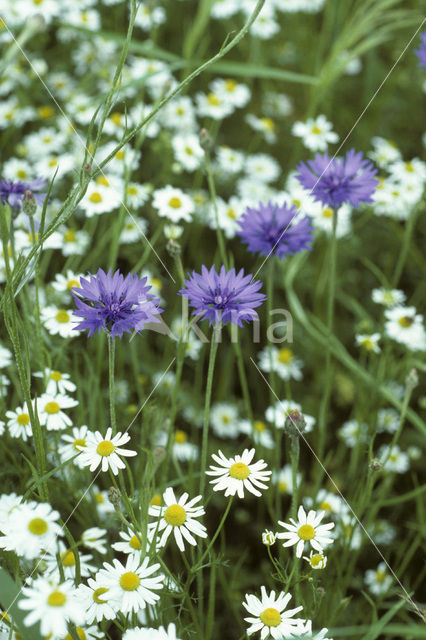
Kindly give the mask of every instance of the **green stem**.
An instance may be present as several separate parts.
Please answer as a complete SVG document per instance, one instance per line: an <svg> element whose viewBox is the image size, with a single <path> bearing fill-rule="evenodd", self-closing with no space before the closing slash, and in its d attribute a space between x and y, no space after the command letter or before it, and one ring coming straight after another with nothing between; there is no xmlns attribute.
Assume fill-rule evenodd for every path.
<svg viewBox="0 0 426 640"><path fill-rule="evenodd" d="M334 308L336 285L336 269L337 247L336 228L337 230L337 209L333 213L333 224L330 245L329 276L329 281L327 307L327 328L328 340L326 348L325 379L324 393L322 397L319 413L319 433L318 456L322 460L325 445L327 422L327 416L332 385L331 349L330 345L330 341L333 334L333 326Z"/></svg>
<svg viewBox="0 0 426 640"><path fill-rule="evenodd" d="M205 473L207 462L207 454L208 434L210 415L210 410L212 389L213 379L214 367L218 344L217 336L221 335L218 332L218 327L215 325L212 333L208 369L206 388L204 414L202 440L201 463L200 490L200 494L203 495L205 486Z"/></svg>
<svg viewBox="0 0 426 640"><path fill-rule="evenodd" d="M298 488L297 477L299 462L300 447L299 436L295 435L290 437L290 455L292 474L292 491L291 514L294 519L298 518L297 517L298 501Z"/></svg>
<svg viewBox="0 0 426 640"><path fill-rule="evenodd" d="M192 568L192 572L197 571L200 567L204 559L207 555L212 547L222 529L230 510L233 500L234 496L231 496L218 526L209 544L201 557L198 561L196 565Z"/></svg>
<svg viewBox="0 0 426 640"><path fill-rule="evenodd" d="M114 338L110 335L108 335L108 345L109 367L109 394L110 416L110 420L113 436L117 430L115 408L114 385L114 375L115 353L115 342Z"/></svg>
<svg viewBox="0 0 426 640"><path fill-rule="evenodd" d="M236 356L237 360L237 365L239 376L247 418L251 423L253 431L254 428L254 421L249 388L246 375L243 356L240 343L239 338L238 328L236 326L236 341L233 341L234 352Z"/></svg>
<svg viewBox="0 0 426 640"><path fill-rule="evenodd" d="M401 249L399 253L398 260L396 265L394 274L392 280L392 288L396 288L400 279L408 254L415 225L418 213L420 208L417 206L412 209L412 210L408 219L406 226Z"/></svg>
<svg viewBox="0 0 426 640"><path fill-rule="evenodd" d="M211 165L209 151L206 150L204 163L207 179L209 190L210 198L213 205L215 220L216 233L220 253L223 265L228 269L228 263L226 253L225 244L222 231L220 227L217 203L217 199L215 185Z"/></svg>

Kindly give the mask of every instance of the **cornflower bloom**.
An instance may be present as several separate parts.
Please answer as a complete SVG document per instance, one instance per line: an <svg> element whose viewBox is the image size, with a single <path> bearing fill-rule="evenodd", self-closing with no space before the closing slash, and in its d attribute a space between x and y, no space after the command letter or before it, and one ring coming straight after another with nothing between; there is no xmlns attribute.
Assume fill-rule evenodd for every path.
<svg viewBox="0 0 426 640"><path fill-rule="evenodd" d="M421 44L420 44L418 49L414 50L414 52L417 56L419 60L419 66L426 68L426 30L420 34Z"/></svg>
<svg viewBox="0 0 426 640"><path fill-rule="evenodd" d="M222 266L218 275L214 265L208 270L203 264L201 275L193 271L189 278L184 281L185 287L180 290L179 294L189 299L190 306L194 308L193 314L209 320L209 325L221 323L225 325L229 323L243 326L243 321L249 322L259 318L254 308L260 306L267 297L258 292L262 285L260 281L252 282L252 274L245 275L242 268L237 274L234 268L228 271Z"/></svg>
<svg viewBox="0 0 426 640"><path fill-rule="evenodd" d="M30 191L35 200L38 205L42 205L45 198L45 193L40 193L40 191L46 187L46 181L42 178L38 178L27 182L16 181L18 182L0 180L0 200L2 204L8 203L11 207L15 207L20 210L22 209L22 203L26 192Z"/></svg>
<svg viewBox="0 0 426 640"><path fill-rule="evenodd" d="M305 216L296 223L293 222L297 214L296 206L288 207L285 203L281 206L268 202L265 206L261 201L256 209L247 207L246 211L238 222L240 229L236 232L247 246L250 252L267 256L274 252L280 259L303 250L311 250L310 244L313 240L313 229L310 218Z"/></svg>
<svg viewBox="0 0 426 640"><path fill-rule="evenodd" d="M89 279L80 278L81 287L73 287L72 292L78 309L73 314L82 317L83 321L78 324L74 329L79 330L89 329L88 337L104 328L113 339L117 336L122 337L123 332L141 331L147 323L160 323L158 316L163 310L158 307L159 299L147 293L152 287L146 285L147 277L140 280L136 274L128 274L125 278L117 269L112 276L110 269L107 274L100 268L96 275L89 274Z"/></svg>
<svg viewBox="0 0 426 640"><path fill-rule="evenodd" d="M332 208L338 208L344 203L350 203L355 209L363 202L368 203L373 201L372 197L379 183L374 177L377 172L370 161L363 158L362 152L356 153L354 149L347 151L346 158L331 158L327 152L322 155L317 153L314 160L308 161L308 166L302 161L297 168L299 173L296 177L301 184L306 190L310 190L315 199Z"/></svg>

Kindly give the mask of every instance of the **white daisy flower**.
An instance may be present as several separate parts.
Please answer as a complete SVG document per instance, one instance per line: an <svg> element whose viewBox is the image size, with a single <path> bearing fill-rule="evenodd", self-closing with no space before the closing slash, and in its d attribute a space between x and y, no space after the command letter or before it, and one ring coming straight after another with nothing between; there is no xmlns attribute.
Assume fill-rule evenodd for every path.
<svg viewBox="0 0 426 640"><path fill-rule="evenodd" d="M335 144L339 140L339 136L334 132L332 131L333 125L328 121L324 115L320 115L315 118L316 119L310 118L305 122L295 122L292 129L292 134L303 139L304 146L312 151L326 151L329 143Z"/></svg>
<svg viewBox="0 0 426 640"><path fill-rule="evenodd" d="M338 435L344 442L348 447L353 448L358 442L363 443L367 442L368 438L368 427L366 423L361 423L355 419L351 419L353 420L346 421L338 431Z"/></svg>
<svg viewBox="0 0 426 640"><path fill-rule="evenodd" d="M83 531L81 537L81 541L86 548L94 549L101 554L105 554L107 550L106 546L107 542L105 538L107 530L102 528L96 527L92 527Z"/></svg>
<svg viewBox="0 0 426 640"><path fill-rule="evenodd" d="M300 631L304 622L303 618L294 618L294 615L304 608L301 606L285 611L286 607L292 597L289 593L280 592L276 598L275 591L271 591L268 596L265 586L261 586L261 599L251 594L246 594L246 601L242 603L245 608L251 616L244 619L252 625L247 630L247 634L251 635L256 632L260 631L261 640L265 640L268 636L272 636L276 640L292 636Z"/></svg>
<svg viewBox="0 0 426 640"><path fill-rule="evenodd" d="M237 455L232 458L226 458L223 453L219 450L217 455L212 453L212 457L219 466L210 465L210 471L206 471L206 475L219 476L210 481L215 491L225 491L225 496L233 496L237 493L239 498L244 498L244 488L256 496L261 496L261 492L257 489L267 489L268 485L264 483L269 481L272 472L264 469L268 466L262 459L252 464L252 460L256 451L254 448L250 450L245 449L241 455Z"/></svg>
<svg viewBox="0 0 426 640"><path fill-rule="evenodd" d="M176 161L179 162L186 171L191 172L196 170L200 167L204 157L204 151L199 142L199 136L189 133L175 135L172 139L172 144Z"/></svg>
<svg viewBox="0 0 426 640"><path fill-rule="evenodd" d="M283 544L284 547L296 545L296 555L299 559L302 555L306 541L317 551L322 552L323 547L333 542L333 538L329 538L329 530L335 526L334 523L330 523L319 525L326 512L320 512L317 514L314 510L310 510L307 515L304 509L301 505L298 510L298 519L297 523L293 518L290 518L291 525L278 520L279 524L284 527L288 531L277 533L277 538L286 540Z"/></svg>
<svg viewBox="0 0 426 640"><path fill-rule="evenodd" d="M366 351L374 353L380 353L381 349L378 343L381 337L379 333L375 333L371 334L356 334L355 339L356 345L362 348Z"/></svg>
<svg viewBox="0 0 426 640"><path fill-rule="evenodd" d="M209 117L215 120L221 120L233 113L235 109L234 104L230 101L228 96L220 96L213 92L206 94L200 92L196 94L197 112L200 117Z"/></svg>
<svg viewBox="0 0 426 640"><path fill-rule="evenodd" d="M78 401L61 394L53 395L45 393L37 401L37 409L40 425L45 426L47 430L61 430L72 425L72 421L61 409L67 409L79 405Z"/></svg>
<svg viewBox="0 0 426 640"><path fill-rule="evenodd" d="M401 305L405 302L406 298L405 294L400 290L394 289L392 290L381 287L383 288L372 289L372 300L378 304L380 304L386 307L392 307L396 306Z"/></svg>
<svg viewBox="0 0 426 640"><path fill-rule="evenodd" d="M326 628L321 629L319 632L312 632L312 620L307 620L304 627L298 637L302 640L333 640L325 637L327 635L328 629Z"/></svg>
<svg viewBox="0 0 426 640"><path fill-rule="evenodd" d="M247 420L242 420L240 423L240 432L250 436L256 446L264 447L272 450L275 446L275 441L271 432L267 427L264 422L259 420L255 420L252 425L251 421Z"/></svg>
<svg viewBox="0 0 426 640"><path fill-rule="evenodd" d="M47 383L45 393L52 395L60 394L65 395L69 392L74 392L77 387L70 379L70 374L61 372L50 368L45 368L43 372L39 372L33 373L34 377L43 378Z"/></svg>
<svg viewBox="0 0 426 640"><path fill-rule="evenodd" d="M279 164L272 156L262 153L254 154L247 157L245 165L245 171L249 179L261 182L265 184L276 181L279 178L281 171Z"/></svg>
<svg viewBox="0 0 426 640"><path fill-rule="evenodd" d="M243 108L248 102L251 96L251 92L248 86L242 83L237 82L236 80L231 78L225 79L216 78L209 85L210 90L221 99L223 99L231 103L234 107Z"/></svg>
<svg viewBox="0 0 426 640"><path fill-rule="evenodd" d="M155 591L163 588L164 575L152 576L161 567L158 563L148 566L149 558L145 557L141 564L138 556L128 555L125 566L115 558L112 564L104 562L104 568L99 571L98 575L108 589L108 598L115 611L125 614L138 611L145 608L147 604L153 604L161 598Z"/></svg>
<svg viewBox="0 0 426 640"><path fill-rule="evenodd" d="M86 231L69 228L65 226L60 228L61 245L60 248L64 256L67 257L71 255L81 255L85 253L90 240L89 235Z"/></svg>
<svg viewBox="0 0 426 640"><path fill-rule="evenodd" d="M84 614L84 618L89 625L95 621L99 622L104 619L111 620L116 618L116 609L112 602L110 590L105 586L104 579L97 573L94 578L88 578L87 585L81 582L76 591L75 596Z"/></svg>
<svg viewBox="0 0 426 640"><path fill-rule="evenodd" d="M277 347L269 346L271 347L266 347L258 354L259 362L259 368L263 371L267 372L272 371L276 372L281 379L286 380L294 379L295 380L301 380L303 376L301 370L303 364L301 360L295 357L292 351L287 348L278 349Z"/></svg>
<svg viewBox="0 0 426 640"><path fill-rule="evenodd" d="M86 447L86 438L88 431L88 427L84 424L81 428L73 427L72 434L63 434L60 439L65 443L58 447L58 453L62 462L73 458L76 454L80 454L73 462L78 468L83 468L84 466L81 461L81 450Z"/></svg>
<svg viewBox="0 0 426 640"><path fill-rule="evenodd" d="M127 531L120 531L119 535L123 542L117 542L112 544L111 547L117 551L127 554L132 554L141 557L142 549L142 543L141 541L142 537L139 531L137 536L132 529L128 528ZM149 549L152 545L153 539L152 533L149 533L147 537L147 545ZM155 552L160 548L158 537L155 546Z"/></svg>
<svg viewBox="0 0 426 640"><path fill-rule="evenodd" d="M382 595L388 591L393 581L392 577L387 571L387 567L385 562L380 562L376 570L367 570L365 573L364 580L368 587L368 588L373 594L378 596Z"/></svg>
<svg viewBox="0 0 426 640"><path fill-rule="evenodd" d="M421 350L426 350L426 332L423 325L423 315L415 313L417 308L413 307L396 306L385 311L385 315L387 319L385 323L385 331L388 336L399 343L404 345L409 349L414 351Z"/></svg>
<svg viewBox="0 0 426 640"><path fill-rule="evenodd" d="M24 619L24 625L30 626L40 621L40 634L45 637L52 635L56 637L66 636L68 632L67 623L83 624L83 612L75 596L76 591L73 582L69 581L60 584L40 576L32 582L31 586L22 588L23 598L18 601L18 608L31 611Z"/></svg>
<svg viewBox="0 0 426 640"><path fill-rule="evenodd" d="M349 505L338 495L328 491L325 489L320 489L315 499L309 498L305 498L304 502L308 508L311 508L313 504L318 509L327 513L332 517L337 518L347 514L349 511Z"/></svg>
<svg viewBox="0 0 426 640"><path fill-rule="evenodd" d="M398 412L394 409L390 408L385 408L379 410L377 414L377 422L376 429L377 433L381 433L386 432L392 434L396 432L399 426L400 420L400 416Z"/></svg>
<svg viewBox="0 0 426 640"><path fill-rule="evenodd" d="M81 287L80 281L80 277L85 275L83 274L75 274L72 270L68 269L65 275L60 273L56 274L55 279L50 285L58 292L63 293L67 293L71 295L71 289L74 287Z"/></svg>
<svg viewBox="0 0 426 640"><path fill-rule="evenodd" d="M8 418L7 427L12 438L21 438L25 441L32 436L32 429L28 412L28 408L25 403L22 407L17 407L14 412L10 410L6 412L6 417Z"/></svg>
<svg viewBox="0 0 426 640"><path fill-rule="evenodd" d="M322 553L315 551L311 550L309 557L303 555L303 557L310 565L312 569L316 570L320 570L325 568L327 563L327 557Z"/></svg>
<svg viewBox="0 0 426 640"><path fill-rule="evenodd" d="M272 482L278 486L278 491L282 494L286 494L291 495L293 492L293 486L292 469L290 464L288 464L278 471L273 471L272 478ZM297 476L297 485L300 486L302 476L298 471Z"/></svg>
<svg viewBox="0 0 426 640"><path fill-rule="evenodd" d="M164 506L160 507L155 505L149 507L149 515L155 517L157 521L148 524L149 532L155 531L159 533L163 532L160 541L160 547L164 546L168 538L172 532L179 548L182 552L185 550L183 538L193 546L197 544L195 539L192 534L205 538L207 537L207 533L206 528L195 519L206 513L202 506L193 506L203 497L200 495L187 502L189 495L185 492L177 502L173 489L169 487L165 491L163 495L163 500Z"/></svg>
<svg viewBox="0 0 426 640"><path fill-rule="evenodd" d="M80 457L80 462L82 466L90 466L90 471L94 471L100 464L103 472L107 471L109 467L113 474L117 475L119 469L123 469L126 465L120 458L120 456L133 456L138 455L136 451L121 448L121 445L125 444L130 440L130 436L126 433L119 432L111 439L112 429L108 428L104 438L99 431L94 432L88 432L85 447L78 447L82 453Z"/></svg>
<svg viewBox="0 0 426 640"><path fill-rule="evenodd" d="M223 438L235 438L238 436L240 429L239 424L238 411L234 404L227 403L217 403L212 406L210 413L210 420L212 428L215 434L216 435Z"/></svg>
<svg viewBox="0 0 426 640"><path fill-rule="evenodd" d="M194 203L191 197L186 194L180 189L167 185L165 188L154 190L152 205L157 211L158 215L161 217L166 217L173 222L179 222L180 220L191 221L192 215L194 213L195 207Z"/></svg>
<svg viewBox="0 0 426 640"><path fill-rule="evenodd" d="M275 122L269 117L258 117L253 114L247 114L245 117L247 124L254 130L263 134L266 142L270 144L274 144L277 140L277 136L275 130Z"/></svg>
<svg viewBox="0 0 426 640"><path fill-rule="evenodd" d="M134 627L134 628L126 630L122 637L122 640L160 640L160 636L158 630L148 627Z"/></svg>
<svg viewBox="0 0 426 640"><path fill-rule="evenodd" d="M51 335L59 335L63 338L71 338L79 335L79 330L74 329L77 323L72 310L61 309L54 305L50 305L41 309L41 320L44 326Z"/></svg>
<svg viewBox="0 0 426 640"><path fill-rule="evenodd" d="M47 503L39 503L32 502L20 504L10 512L5 523L0 525L5 536L0 537L0 548L7 550L14 551L17 555L31 560L39 556L42 550L55 554L57 543L57 537L63 535L63 530L57 522L60 516L59 512L55 510Z"/></svg>
<svg viewBox="0 0 426 640"><path fill-rule="evenodd" d="M235 150L227 146L219 146L216 151L216 157L217 169L227 178L229 178L229 174L235 174L240 172L243 170L245 159L245 155L242 151Z"/></svg>
<svg viewBox="0 0 426 640"><path fill-rule="evenodd" d="M114 512L114 507L110 500L109 501L108 491L104 490L100 490L98 486L94 484L92 488L93 488L93 499L96 505L97 511L101 519L105 519L110 514Z"/></svg>
<svg viewBox="0 0 426 640"><path fill-rule="evenodd" d="M74 552L70 549L68 549L62 541L59 541L57 550L55 550L54 554L46 554L42 557L46 565L45 574L56 580L60 581L60 575L56 553L59 552L64 573L65 579L75 579L75 571L76 561ZM79 553L80 568L81 576L86 577L97 571L97 567L89 563L93 559L92 555Z"/></svg>
<svg viewBox="0 0 426 640"><path fill-rule="evenodd" d="M398 473L404 473L410 468L410 460L408 454L401 451L398 445L391 447L388 445L383 445L378 452L378 460L382 463L385 470Z"/></svg>

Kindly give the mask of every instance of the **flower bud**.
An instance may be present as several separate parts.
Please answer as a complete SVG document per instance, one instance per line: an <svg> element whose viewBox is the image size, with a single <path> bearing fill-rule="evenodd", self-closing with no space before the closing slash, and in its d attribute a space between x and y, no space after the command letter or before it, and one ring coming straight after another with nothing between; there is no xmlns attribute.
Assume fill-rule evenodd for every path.
<svg viewBox="0 0 426 640"><path fill-rule="evenodd" d="M407 389L407 390L411 391L417 386L419 381L417 371L414 367L413 369L411 369L406 378L405 382Z"/></svg>
<svg viewBox="0 0 426 640"><path fill-rule="evenodd" d="M203 128L200 132L199 137L200 146L206 151L210 151L212 149L213 145L213 141L207 129Z"/></svg>
<svg viewBox="0 0 426 640"><path fill-rule="evenodd" d="M382 463L377 459L373 458L370 462L370 464L369 466L372 471L377 472L382 470Z"/></svg>
<svg viewBox="0 0 426 640"><path fill-rule="evenodd" d="M267 546L270 546L274 544L276 540L276 536L273 532L269 530L265 530L262 534L262 543Z"/></svg>
<svg viewBox="0 0 426 640"><path fill-rule="evenodd" d="M35 213L37 208L37 204L35 198L30 190L26 190L24 194L22 202L22 206L23 212L27 215L32 217Z"/></svg>
<svg viewBox="0 0 426 640"><path fill-rule="evenodd" d="M181 245L175 240L171 238L167 241L166 249L171 256L175 258L176 257L180 256L181 252Z"/></svg>
<svg viewBox="0 0 426 640"><path fill-rule="evenodd" d="M304 433L306 426L306 422L303 415L300 411L296 409L291 409L287 414L284 426L284 431L290 436L294 437L298 437Z"/></svg>

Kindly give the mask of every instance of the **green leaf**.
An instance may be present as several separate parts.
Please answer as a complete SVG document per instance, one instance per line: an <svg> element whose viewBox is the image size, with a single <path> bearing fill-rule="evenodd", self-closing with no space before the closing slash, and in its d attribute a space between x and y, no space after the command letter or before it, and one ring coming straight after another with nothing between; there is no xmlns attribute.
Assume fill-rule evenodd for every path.
<svg viewBox="0 0 426 640"><path fill-rule="evenodd" d="M27 613L17 607L21 589L15 583L7 572L2 568L0 568L0 601L3 609L8 612L14 624L18 629L21 636L27 640L41 640L41 637L38 625L29 627L25 626L23 620Z"/></svg>
<svg viewBox="0 0 426 640"><path fill-rule="evenodd" d="M386 625L393 617L401 607L405 604L404 601L399 601L376 623L372 625L368 633L363 636L362 640L375 640L379 636Z"/></svg>

